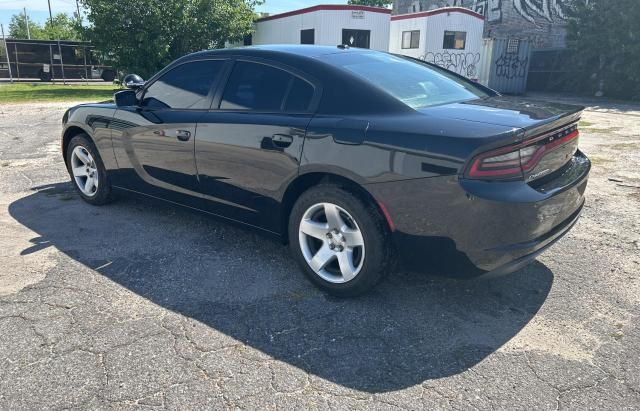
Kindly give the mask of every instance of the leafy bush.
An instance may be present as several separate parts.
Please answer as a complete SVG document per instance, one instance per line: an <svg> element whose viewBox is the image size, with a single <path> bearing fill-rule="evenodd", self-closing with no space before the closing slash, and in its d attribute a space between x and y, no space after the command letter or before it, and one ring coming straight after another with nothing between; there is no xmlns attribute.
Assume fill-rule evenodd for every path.
<svg viewBox="0 0 640 411"><path fill-rule="evenodd" d="M606 96L629 99L640 99L640 22L640 8L637 0L575 0L571 6L567 37L568 45L573 51L571 81L582 89L594 93L603 92Z"/></svg>
<svg viewBox="0 0 640 411"><path fill-rule="evenodd" d="M251 32L254 15L253 9L256 4L260 4L260 0L80 0L88 9L87 15L90 25L86 30L85 37L114 61L118 68L126 73L134 72L146 78L174 60L189 53L205 49L224 47L225 42L242 40L243 36Z"/></svg>

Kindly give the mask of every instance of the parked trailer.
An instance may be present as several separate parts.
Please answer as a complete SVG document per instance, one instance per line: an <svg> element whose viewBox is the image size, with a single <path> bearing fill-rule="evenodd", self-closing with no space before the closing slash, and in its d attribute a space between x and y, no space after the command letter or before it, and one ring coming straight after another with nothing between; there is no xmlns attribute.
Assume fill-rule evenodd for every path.
<svg viewBox="0 0 640 411"><path fill-rule="evenodd" d="M264 17L255 21L255 30L250 43L255 45L272 44L310 44L334 46L344 44L353 47L368 48L387 52L389 44L389 25L391 10L384 8L354 5L319 5L285 13Z"/></svg>
<svg viewBox="0 0 640 411"><path fill-rule="evenodd" d="M481 62L483 45L484 16L465 8L459 7L447 7L434 10L391 16L390 31L389 52L405 55L439 65L444 68L455 72L473 80L478 80L480 76L479 67Z"/></svg>
<svg viewBox="0 0 640 411"><path fill-rule="evenodd" d="M10 78L10 72L13 79L39 79L43 81L74 79L101 79L111 83L116 77L116 70L110 66L101 64L93 46L86 42L72 41L5 39L6 50L1 50L2 56L0 67L0 78ZM1 44L0 49L4 49L4 44ZM10 63L7 64L6 54Z"/></svg>

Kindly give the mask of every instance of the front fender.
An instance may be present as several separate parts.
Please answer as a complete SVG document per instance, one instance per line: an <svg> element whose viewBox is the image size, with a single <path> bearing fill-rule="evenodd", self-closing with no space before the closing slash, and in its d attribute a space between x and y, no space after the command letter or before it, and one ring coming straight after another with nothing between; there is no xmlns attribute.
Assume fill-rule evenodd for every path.
<svg viewBox="0 0 640 411"><path fill-rule="evenodd" d="M62 144L63 155L66 162L66 148L73 137L81 133L85 133L93 142L107 170L113 170L118 168L113 150L110 124L115 113L115 106L109 105L82 105L73 107L66 112L63 117Z"/></svg>

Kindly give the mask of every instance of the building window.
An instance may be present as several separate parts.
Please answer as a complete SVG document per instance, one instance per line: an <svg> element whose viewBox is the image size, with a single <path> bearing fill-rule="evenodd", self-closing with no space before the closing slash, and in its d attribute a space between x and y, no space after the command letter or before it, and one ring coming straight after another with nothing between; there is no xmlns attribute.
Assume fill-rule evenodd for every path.
<svg viewBox="0 0 640 411"><path fill-rule="evenodd" d="M466 45L466 32L452 31L445 31L443 45L443 49L449 49L464 50Z"/></svg>
<svg viewBox="0 0 640 411"><path fill-rule="evenodd" d="M370 44L371 30L343 29L342 32L342 44L347 45L351 47L363 48L370 49Z"/></svg>
<svg viewBox="0 0 640 411"><path fill-rule="evenodd" d="M300 44L308 44L312 45L315 44L315 30L313 29L306 29L300 31Z"/></svg>
<svg viewBox="0 0 640 411"><path fill-rule="evenodd" d="M513 38L508 40L507 47L507 53L510 54L518 54L519 52L519 47L520 43L519 39L513 39Z"/></svg>
<svg viewBox="0 0 640 411"><path fill-rule="evenodd" d="M420 33L419 29L414 31L406 31L402 32L402 49L415 49L419 48Z"/></svg>

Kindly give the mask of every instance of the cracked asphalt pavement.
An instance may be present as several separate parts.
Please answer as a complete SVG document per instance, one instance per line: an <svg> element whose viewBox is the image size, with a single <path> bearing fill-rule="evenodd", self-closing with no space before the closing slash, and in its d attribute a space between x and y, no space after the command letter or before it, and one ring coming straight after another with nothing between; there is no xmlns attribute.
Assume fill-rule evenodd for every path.
<svg viewBox="0 0 640 411"><path fill-rule="evenodd" d="M73 191L59 152L60 121L67 104L0 105L0 409L204 409L219 408L372 409L468 408L496 409L640 409L640 169L640 107L592 105L583 117L581 146L595 163L583 216L572 232L530 266L510 276L493 280L460 281L402 272L392 275L370 295L345 301L325 296L306 281L282 245L259 234L190 211L127 196L106 207L87 206Z"/></svg>

